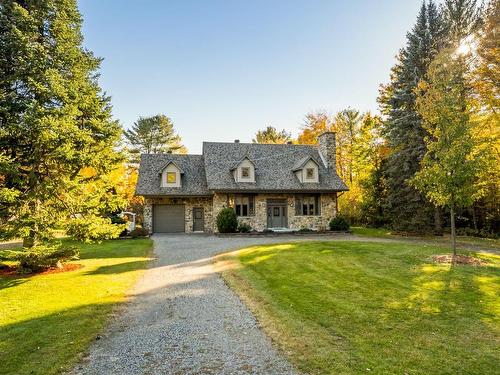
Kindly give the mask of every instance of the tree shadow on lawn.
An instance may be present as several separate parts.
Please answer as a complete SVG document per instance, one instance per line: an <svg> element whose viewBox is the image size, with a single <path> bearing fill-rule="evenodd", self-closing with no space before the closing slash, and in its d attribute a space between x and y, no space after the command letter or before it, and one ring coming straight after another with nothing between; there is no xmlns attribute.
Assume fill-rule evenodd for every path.
<svg viewBox="0 0 500 375"><path fill-rule="evenodd" d="M24 276L9 276L7 277L0 277L0 290L8 288L17 286L26 282L28 277Z"/></svg>
<svg viewBox="0 0 500 375"><path fill-rule="evenodd" d="M113 308L120 304L116 303L95 304L84 305L31 319L17 322L0 327L0 374L55 374L72 368L80 358L80 353L86 350L92 341L96 340L97 336L108 320L107 318Z"/></svg>
<svg viewBox="0 0 500 375"><path fill-rule="evenodd" d="M111 274L116 274L135 271L139 269L144 269L148 268L148 266L151 260L147 260L133 261L104 266L101 266L91 271L85 272L85 275Z"/></svg>

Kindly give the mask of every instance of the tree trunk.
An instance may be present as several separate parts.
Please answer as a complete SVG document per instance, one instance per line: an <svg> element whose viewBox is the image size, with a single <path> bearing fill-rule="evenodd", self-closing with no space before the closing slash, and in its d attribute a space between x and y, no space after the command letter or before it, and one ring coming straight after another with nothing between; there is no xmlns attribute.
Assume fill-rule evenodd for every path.
<svg viewBox="0 0 500 375"><path fill-rule="evenodd" d="M453 203L450 207L451 231L451 235L453 254L454 259L456 255L456 235L455 220L455 216L454 205Z"/></svg>
<svg viewBox="0 0 500 375"><path fill-rule="evenodd" d="M437 236L441 236L443 235L442 222L442 212L441 207L436 206L434 209L434 234Z"/></svg>
<svg viewBox="0 0 500 375"><path fill-rule="evenodd" d="M23 247L30 248L34 246L35 246L36 242L37 242L36 235L35 231L31 229L28 236L23 238Z"/></svg>
<svg viewBox="0 0 500 375"><path fill-rule="evenodd" d="M477 219L476 217L474 204L471 205L471 210L473 222L474 229L477 233L478 230Z"/></svg>

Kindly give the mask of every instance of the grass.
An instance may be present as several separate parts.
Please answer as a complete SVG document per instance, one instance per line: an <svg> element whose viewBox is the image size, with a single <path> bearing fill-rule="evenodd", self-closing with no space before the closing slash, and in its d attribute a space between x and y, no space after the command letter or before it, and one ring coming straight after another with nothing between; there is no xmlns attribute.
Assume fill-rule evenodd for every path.
<svg viewBox="0 0 500 375"><path fill-rule="evenodd" d="M221 256L220 264L224 278L242 297L258 318L265 330L301 372L319 374L497 374L500 367L500 256L491 254L476 254L489 264L483 267L438 265L430 261L430 255L443 253L443 248L418 244L392 243L346 242L335 241L280 244L251 247Z"/></svg>
<svg viewBox="0 0 500 375"><path fill-rule="evenodd" d="M423 236L404 236L393 233L389 229L383 228L355 227L350 228L354 234L359 236L375 238L404 239L418 240L425 241L449 247L451 243L450 235L446 234L440 237L431 235ZM465 236L457 236L457 244L466 247L470 245L480 248L496 250L500 250L500 239L495 239Z"/></svg>
<svg viewBox="0 0 500 375"><path fill-rule="evenodd" d="M81 259L74 262L85 266L79 270L28 277L0 277L0 374L55 374L69 369L80 359L80 354L86 350L102 329L113 309L125 300L127 291L134 283L147 265L152 248L152 242L148 239L143 240L124 240L106 241L100 244L79 244L81 251Z"/></svg>

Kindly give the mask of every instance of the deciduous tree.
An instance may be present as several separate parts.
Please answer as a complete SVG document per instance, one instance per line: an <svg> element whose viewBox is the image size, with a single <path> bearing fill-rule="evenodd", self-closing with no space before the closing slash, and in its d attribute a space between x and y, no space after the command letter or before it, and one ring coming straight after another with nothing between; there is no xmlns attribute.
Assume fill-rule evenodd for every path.
<svg viewBox="0 0 500 375"><path fill-rule="evenodd" d="M417 100L417 108L424 121L423 125L428 134L426 138L427 150L421 163L421 167L411 182L437 206L447 206L450 210L450 215L453 252L456 256L455 231L455 215L457 208L469 206L484 193L483 188L483 183L478 177L484 163L480 141L475 135L474 124L471 120L470 106L468 100L470 93L470 86L466 77L468 64L465 62L466 56L457 55L455 50L446 49L442 51L432 63L429 68L427 80L420 83Z"/></svg>

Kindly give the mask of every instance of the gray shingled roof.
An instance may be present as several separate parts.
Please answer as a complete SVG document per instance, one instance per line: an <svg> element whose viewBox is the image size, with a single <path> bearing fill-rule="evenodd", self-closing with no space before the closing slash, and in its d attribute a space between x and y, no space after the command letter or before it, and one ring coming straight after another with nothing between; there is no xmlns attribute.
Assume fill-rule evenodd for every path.
<svg viewBox="0 0 500 375"><path fill-rule="evenodd" d="M275 190L284 191L335 191L348 190L347 186L338 176L335 171L328 170L323 163L316 146L306 145L273 144L233 143L203 142L203 152L208 189L222 191L271 191ZM301 183L292 171L298 163L310 157L319 163L319 183ZM236 183L231 172L231 168L244 157L248 157L255 165L256 183Z"/></svg>
<svg viewBox="0 0 500 375"><path fill-rule="evenodd" d="M136 188L136 194L150 196L173 195L185 196L192 195L209 195L214 191L291 191L295 192L304 191L343 191L349 189L334 171L328 170L323 163L317 147L309 145L267 144L203 142L203 155L147 154L141 155L138 182ZM255 166L256 183L236 183L231 171L243 158L248 158ZM160 173L170 161L183 171L180 188L160 188ZM299 165L303 165L308 159L313 159L318 165L319 183L301 183L293 172Z"/></svg>
<svg viewBox="0 0 500 375"><path fill-rule="evenodd" d="M142 154L139 169L139 176L136 188L136 195L143 195L157 196L164 195L177 195L181 196L192 195L209 195L211 194L207 188L203 158L201 155L154 154ZM181 188L165 188L160 186L161 172L169 162L173 162L183 173L181 177Z"/></svg>

